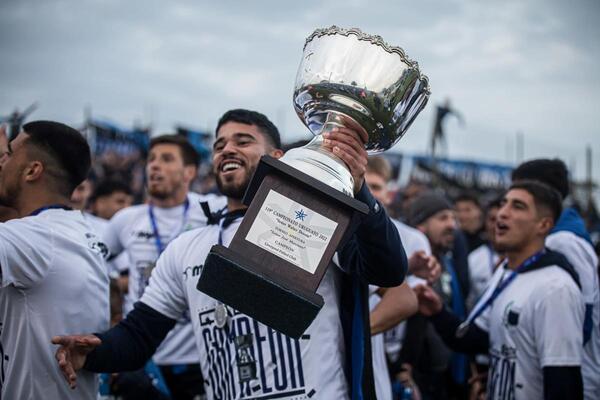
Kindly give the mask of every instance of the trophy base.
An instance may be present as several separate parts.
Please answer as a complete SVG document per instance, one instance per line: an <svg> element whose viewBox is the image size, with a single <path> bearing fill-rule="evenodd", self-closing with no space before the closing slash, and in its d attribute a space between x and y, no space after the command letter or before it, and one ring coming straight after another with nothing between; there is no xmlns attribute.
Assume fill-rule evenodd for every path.
<svg viewBox="0 0 600 400"><path fill-rule="evenodd" d="M201 276L197 284L197 289L245 314L250 315L268 326L293 338L299 338L314 319L324 304L322 297L313 292L289 285L283 285L258 272L261 267L247 265L253 261L234 251L223 246L215 245L211 249L204 265Z"/></svg>
<svg viewBox="0 0 600 400"><path fill-rule="evenodd" d="M227 248L220 246L212 246L197 283L197 289L247 315L293 338L299 338L310 325L323 305L323 299L316 292L336 250L351 237L362 216L370 211L367 205L270 156L263 156L248 187L243 200L249 207L244 218Z"/></svg>

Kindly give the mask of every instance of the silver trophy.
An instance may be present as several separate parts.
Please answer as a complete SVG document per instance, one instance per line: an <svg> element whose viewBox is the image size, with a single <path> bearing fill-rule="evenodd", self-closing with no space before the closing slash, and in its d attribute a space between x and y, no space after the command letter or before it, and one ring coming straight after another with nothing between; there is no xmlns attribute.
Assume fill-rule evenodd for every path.
<svg viewBox="0 0 600 400"><path fill-rule="evenodd" d="M427 78L420 74L417 64L409 60L400 48L388 46L380 37L367 35L356 29L347 30L333 27L315 31L307 40L294 91L294 105L299 116L316 136L307 146L288 151L281 161L267 155L262 157L249 184L243 200L249 207L229 246L214 245L207 257L196 288L223 303L293 338L301 337L323 306L324 300L317 290L335 252L350 236L360 216L369 213L368 205L353 198L353 179L344 162L323 147L321 134L337 126L352 128L359 132L368 152L384 151L398 141L427 102L429 91ZM251 379L254 373L251 361L240 348L238 364L240 376Z"/></svg>
<svg viewBox="0 0 600 400"><path fill-rule="evenodd" d="M281 160L293 167L352 197L354 181L344 162L322 146L322 134L340 125L359 131L369 155L389 149L401 138L427 102L430 93L428 78L419 71L418 64L407 57L401 48L389 45L379 36L368 35L356 28L348 29L333 26L325 29L318 29L307 38L302 59L297 74L293 98L295 110L300 118L316 137L305 146L288 151Z"/></svg>

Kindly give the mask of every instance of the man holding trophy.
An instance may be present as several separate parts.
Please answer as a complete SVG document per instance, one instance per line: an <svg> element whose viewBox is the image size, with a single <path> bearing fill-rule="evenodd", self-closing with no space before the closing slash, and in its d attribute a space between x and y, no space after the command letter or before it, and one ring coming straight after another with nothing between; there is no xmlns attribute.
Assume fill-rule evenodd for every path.
<svg viewBox="0 0 600 400"><path fill-rule="evenodd" d="M55 356L70 386L76 385L76 371L82 368L90 371L109 372L140 368L152 354L182 312L189 310L201 361L208 399L283 398L306 399L375 399L371 367L367 293L367 283L383 286L398 286L405 277L407 261L397 231L381 205L373 198L364 182L368 150L381 150L389 147L401 136L424 105L427 97L427 82L399 48L390 48L380 38L368 36L357 30L333 28L316 31L307 41L304 60L298 74L295 101L299 113L310 128L322 133L305 148L293 150L278 161L282 154L277 128L262 114L245 110L233 110L225 114L218 123L213 156L213 165L219 188L227 198L227 212L219 217L218 224L185 233L173 241L158 260L145 293L128 317L109 331L100 334L56 337L52 341L60 346ZM223 264L216 297L198 290L200 274L204 277L212 245L230 246L258 200L266 201L253 216L244 239L284 260L278 268L296 267L300 272L292 271L290 276L321 275L310 280L318 294L305 290L301 281L295 289L291 279L248 273L248 281L231 280L232 274L244 269L243 263L260 264L249 251L242 260ZM278 171L295 174L293 166L323 181L334 193L307 178L308 184L326 193L318 199L333 199L362 211L346 225L347 233L335 229L340 222L328 214L313 212L317 202L301 196L291 199L273 187L261 198L259 189L249 209L245 198L262 163L269 163ZM378 77L371 82L352 80L347 91L338 92L345 85L332 76L320 89L315 84L305 90L298 86L306 73L307 59L319 60L320 51L323 57L355 62L348 73L355 74L362 61L379 57L381 66L389 66L388 55L395 58L396 68L374 71L370 66L357 72ZM266 305L267 311L259 310L257 316L278 326L298 328L288 320L308 320L308 326L297 335L287 335L242 312L241 307L256 312L256 304ZM235 307L216 298L233 299L224 292L255 293L254 284L266 289L263 295L243 297L248 306ZM272 228L259 234L261 241L251 242L252 227L261 219ZM302 309L308 303L317 299L316 313L309 318L289 311ZM273 221L266 218L261 207L266 207L278 217ZM331 103L320 111L316 107L322 97ZM348 115L347 108L358 110L364 117ZM336 234L339 246L330 250L326 244L335 242ZM388 84L381 86L398 70L400 74ZM327 243L316 246L312 235ZM295 213L295 218L287 217L284 212L289 209ZM288 302L284 295L286 291L293 298ZM268 196L278 200L268 204ZM345 197L362 205L357 206Z"/></svg>

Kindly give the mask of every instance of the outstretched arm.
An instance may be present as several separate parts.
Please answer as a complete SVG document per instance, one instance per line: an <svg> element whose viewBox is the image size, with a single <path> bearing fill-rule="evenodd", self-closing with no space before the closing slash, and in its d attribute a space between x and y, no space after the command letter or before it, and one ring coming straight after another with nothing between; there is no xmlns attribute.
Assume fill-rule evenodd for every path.
<svg viewBox="0 0 600 400"><path fill-rule="evenodd" d="M405 282L399 286L385 289L381 288L377 291L381 296L381 300L370 313L370 320L371 334L374 335L386 331L390 329L411 316L418 311L418 304L416 296L411 288Z"/></svg>
<svg viewBox="0 0 600 400"><path fill-rule="evenodd" d="M167 334L175 325L176 321L162 314L141 302L137 302L126 318L106 332L94 335L82 335L60 336L52 338L52 343L60 345L56 353L56 357L63 374L71 387L75 387L76 381L76 372L82 368L95 372L116 372L133 370L141 368L152 355Z"/></svg>
<svg viewBox="0 0 600 400"><path fill-rule="evenodd" d="M442 338L445 344L453 350L459 352L467 354L484 354L489 352L489 334L474 324L471 324L465 334L461 337L457 337L456 332L461 322L459 318L443 307L442 301L430 286L420 285L414 288L416 294L419 302L419 310L423 315L427 316L434 326L437 332Z"/></svg>

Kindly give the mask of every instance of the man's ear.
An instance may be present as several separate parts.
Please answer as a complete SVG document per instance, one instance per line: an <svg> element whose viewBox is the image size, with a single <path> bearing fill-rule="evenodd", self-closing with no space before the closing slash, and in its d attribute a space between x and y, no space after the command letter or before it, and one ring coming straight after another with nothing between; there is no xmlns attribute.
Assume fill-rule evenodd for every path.
<svg viewBox="0 0 600 400"><path fill-rule="evenodd" d="M554 226L554 221L552 217L546 216L540 219L538 223L538 227L540 228L541 233L545 236L551 231Z"/></svg>
<svg viewBox="0 0 600 400"><path fill-rule="evenodd" d="M277 159L281 158L284 154L283 150L279 149L274 149L269 152L270 157L271 156Z"/></svg>
<svg viewBox="0 0 600 400"><path fill-rule="evenodd" d="M40 161L30 161L23 171L23 176L26 182L34 182L40 179L42 175L45 170L44 164Z"/></svg>
<svg viewBox="0 0 600 400"><path fill-rule="evenodd" d="M184 178L186 182L190 183L196 178L197 172L197 167L192 165L187 165L185 166L184 167Z"/></svg>

